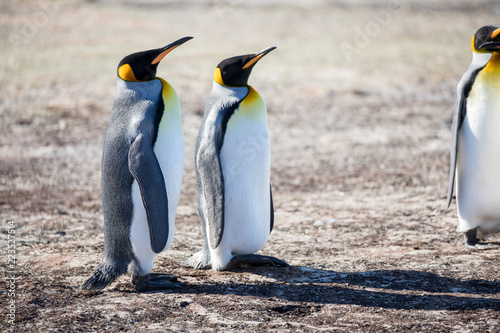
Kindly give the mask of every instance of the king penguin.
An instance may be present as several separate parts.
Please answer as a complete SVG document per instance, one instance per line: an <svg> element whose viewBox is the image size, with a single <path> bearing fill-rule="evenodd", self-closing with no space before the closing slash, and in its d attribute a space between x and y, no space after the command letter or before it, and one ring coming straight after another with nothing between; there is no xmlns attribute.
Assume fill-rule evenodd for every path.
<svg viewBox="0 0 500 333"><path fill-rule="evenodd" d="M452 126L452 140L450 164L449 186L447 200L448 208L451 202L455 183L456 181L456 197L459 223L456 231L464 233L466 247L474 249L480 249L488 246L479 240L489 234L500 231L500 73L500 25L491 25L480 28L473 37L471 43L473 54L472 62L458 84L457 93L457 99Z"/></svg>
<svg viewBox="0 0 500 333"><path fill-rule="evenodd" d="M184 164L184 137L181 125L180 103L177 94L170 84L156 76L157 65L171 51L193 37L185 37L161 48L130 54L119 63L117 73L118 94L113 107L110 121L104 142L101 180L104 223L104 238L105 252L104 259L96 268L93 274L81 287L85 290L94 290L103 289L121 275L128 271L137 291L144 291L177 287L176 278L167 274L150 274L155 256L170 246L173 238L175 215L180 193Z"/></svg>
<svg viewBox="0 0 500 333"><path fill-rule="evenodd" d="M267 118L267 109L261 97L247 82L253 68L258 61L276 47L269 47L257 53L228 58L219 63L214 72L213 90L210 95L196 142L195 153L195 167L197 179L198 209L204 232L204 248L187 260L187 265L199 269L211 268L216 271L244 265L258 265L289 266L282 260L272 257L253 254L266 244L274 222L274 215L270 179L270 141Z"/></svg>

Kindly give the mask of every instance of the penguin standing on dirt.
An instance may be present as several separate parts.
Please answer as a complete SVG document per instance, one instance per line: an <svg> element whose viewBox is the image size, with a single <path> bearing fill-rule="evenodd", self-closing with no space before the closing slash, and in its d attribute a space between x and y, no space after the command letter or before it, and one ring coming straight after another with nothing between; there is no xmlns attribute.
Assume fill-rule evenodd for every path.
<svg viewBox="0 0 500 333"><path fill-rule="evenodd" d="M213 89L209 98L197 139L195 151L195 167L197 179L198 209L203 228L205 240L203 249L188 260L187 265L198 269L211 268L216 271L244 265L257 265L288 266L285 262L274 257L255 255L266 243L273 226L274 215L270 181L270 141L267 120L267 110L262 98L247 82L252 69L259 60L276 47L270 47L257 53L233 57L224 60L215 68Z"/></svg>
<svg viewBox="0 0 500 333"><path fill-rule="evenodd" d="M81 287L85 290L94 290L103 289L121 275L128 271L131 275L137 291L143 291L172 288L178 286L175 276L165 274L150 274L155 256L171 245L173 239L175 215L180 193L184 164L184 137L181 125L180 102L174 89L163 79L156 77L156 71L159 63L169 52L193 37L185 37L162 48L135 53L127 56L118 65L118 94L113 107L110 123L105 138L102 161L102 193L104 222L105 258L96 268L93 274Z"/></svg>
<svg viewBox="0 0 500 333"><path fill-rule="evenodd" d="M500 25L494 26L485 26L479 29L472 38L471 46L473 53L472 62L460 81L457 89L458 97L452 125L452 140L449 185L447 204L450 205L456 177L456 189L457 206L459 222L457 231L465 233L465 245L470 248L479 249L487 247L485 243L480 243L479 239L488 234L500 231Z"/></svg>

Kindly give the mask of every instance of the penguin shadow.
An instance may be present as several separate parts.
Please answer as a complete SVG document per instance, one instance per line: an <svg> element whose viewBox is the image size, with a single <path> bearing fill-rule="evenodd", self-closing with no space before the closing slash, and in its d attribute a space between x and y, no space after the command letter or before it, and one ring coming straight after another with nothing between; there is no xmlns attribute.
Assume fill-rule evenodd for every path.
<svg viewBox="0 0 500 333"><path fill-rule="evenodd" d="M409 271L401 270L380 270L350 273L341 273L327 270L310 268L301 266L291 266L287 268L243 268L231 270L235 272L248 272L275 279L275 282L267 282L259 284L219 284L215 283L188 286L180 292L202 294L231 294L241 296L251 296L260 297L265 299L276 298L292 302L314 303L310 306L321 304L356 305L391 309L408 310L460 310L489 309L500 310L500 299L487 297L500 294L500 282L484 280L461 280L445 277L432 273L413 270ZM477 296L471 297L470 293Z"/></svg>

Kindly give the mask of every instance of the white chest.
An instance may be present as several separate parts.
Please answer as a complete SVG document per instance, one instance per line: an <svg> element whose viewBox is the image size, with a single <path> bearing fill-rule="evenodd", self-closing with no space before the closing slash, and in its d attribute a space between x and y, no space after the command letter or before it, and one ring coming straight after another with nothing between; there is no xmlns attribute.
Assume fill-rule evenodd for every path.
<svg viewBox="0 0 500 333"><path fill-rule="evenodd" d="M457 196L461 215L465 216L471 212L481 212L481 214L495 215L499 214L500 200L499 190L500 184L500 88L486 84L478 77L471 90L467 102L467 113L460 131L457 170L458 174L457 185Z"/></svg>
<svg viewBox="0 0 500 333"><path fill-rule="evenodd" d="M221 246L229 248L233 254L253 253L263 247L267 241L270 231L270 141L267 123L250 119L244 115L235 113L229 121L220 156L222 172L224 177L225 193L225 217L224 234Z"/></svg>

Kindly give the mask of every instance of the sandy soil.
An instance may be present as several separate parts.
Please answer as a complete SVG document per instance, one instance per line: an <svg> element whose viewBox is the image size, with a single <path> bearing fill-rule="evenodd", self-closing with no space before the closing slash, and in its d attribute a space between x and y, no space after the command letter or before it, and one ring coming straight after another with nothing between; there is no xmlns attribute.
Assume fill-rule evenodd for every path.
<svg viewBox="0 0 500 333"><path fill-rule="evenodd" d="M500 8L495 1L333 1L254 2L251 6L242 1L109 1L93 2L53 0L44 2L17 0L0 2L0 193L1 242L4 276L0 281L1 330L30 331L212 331L485 332L500 331L499 236L490 238L490 250L470 251L463 246L462 235L455 232L457 220L454 203L448 212L445 207L451 118L457 83L470 61L469 39L479 26L496 23ZM196 37L165 58L157 72L175 87L181 99L186 140L186 164L173 246L158 257L153 271L174 273L186 286L174 291L136 294L126 275L102 292L81 292L79 287L103 256L103 232L100 193L100 158L103 140L116 90L114 72L119 60L128 53L163 46L178 38L190 35ZM241 269L217 273L184 268L180 262L202 247L202 233L196 209L193 155L195 138L207 98L215 64L229 56L257 51L273 44L279 48L257 65L249 81L267 102L272 144L272 180L276 217L275 228L262 253L285 259L292 267ZM8 261L9 230L15 230L17 263L11 268ZM15 323L9 323L10 301L15 300Z"/></svg>

